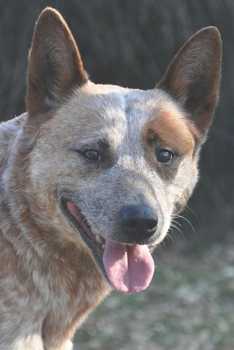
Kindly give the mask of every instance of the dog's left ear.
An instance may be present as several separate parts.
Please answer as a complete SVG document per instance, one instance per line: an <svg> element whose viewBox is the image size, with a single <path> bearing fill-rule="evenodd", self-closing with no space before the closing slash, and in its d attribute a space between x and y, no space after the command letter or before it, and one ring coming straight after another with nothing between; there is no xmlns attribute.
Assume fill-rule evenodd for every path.
<svg viewBox="0 0 234 350"><path fill-rule="evenodd" d="M221 70L221 48L222 48L220 35L218 29L214 27L207 27L196 33L179 51L170 64L165 74L157 86L167 92L180 103L190 119L197 127L201 136L201 141L203 141L212 120L214 110L217 104L219 90Z"/></svg>
<svg viewBox="0 0 234 350"><path fill-rule="evenodd" d="M86 83L88 79L84 70L80 54L74 39L66 23L60 14L55 10L51 8L46 8L39 17L35 27L31 49L30 48L27 82L27 88L26 103L29 116L37 114L45 113L58 107L74 88L81 86Z"/></svg>

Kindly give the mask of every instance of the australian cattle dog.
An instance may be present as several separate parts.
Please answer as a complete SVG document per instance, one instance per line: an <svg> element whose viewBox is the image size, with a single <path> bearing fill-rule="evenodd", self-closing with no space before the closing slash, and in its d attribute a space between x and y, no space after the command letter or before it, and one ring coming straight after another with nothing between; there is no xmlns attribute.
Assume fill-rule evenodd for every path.
<svg viewBox="0 0 234 350"><path fill-rule="evenodd" d="M154 89L146 91L115 86L94 84L88 78L83 66L79 51L68 27L61 15L54 9L46 8L41 14L37 22L29 55L26 102L27 112L1 125L0 132L0 348L6 350L72 350L72 338L76 329L87 316L113 288L124 293L142 291L148 287L154 272L154 263L151 253L167 233L173 218L182 210L193 190L198 178L198 158L217 104L220 79L221 40L218 30L213 27L202 29L187 42L173 59L161 80Z"/></svg>

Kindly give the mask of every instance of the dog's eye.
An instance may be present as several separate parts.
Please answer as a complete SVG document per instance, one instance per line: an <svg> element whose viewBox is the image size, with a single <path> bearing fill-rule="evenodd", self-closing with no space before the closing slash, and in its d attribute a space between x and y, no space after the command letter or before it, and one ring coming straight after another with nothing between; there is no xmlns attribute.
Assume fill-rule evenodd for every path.
<svg viewBox="0 0 234 350"><path fill-rule="evenodd" d="M93 161L97 161L100 160L100 156L98 152L99 151L97 151L93 149L89 149L87 150L86 150L82 152L84 156L88 159Z"/></svg>
<svg viewBox="0 0 234 350"><path fill-rule="evenodd" d="M168 163L173 160L174 155L171 151L164 149L163 149L158 152L156 157L158 162L161 163Z"/></svg>

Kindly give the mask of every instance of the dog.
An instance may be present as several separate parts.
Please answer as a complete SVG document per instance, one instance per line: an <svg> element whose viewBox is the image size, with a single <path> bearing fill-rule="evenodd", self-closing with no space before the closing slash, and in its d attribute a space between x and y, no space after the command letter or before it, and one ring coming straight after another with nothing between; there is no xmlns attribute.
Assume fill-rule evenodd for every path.
<svg viewBox="0 0 234 350"><path fill-rule="evenodd" d="M196 33L180 50L170 64L161 80L154 89L145 91L110 85L96 85L89 80L83 66L79 51L67 24L59 13L51 8L46 8L40 15L36 24L29 56L26 100L27 112L12 120L1 124L0 133L0 267L0 348L6 350L72 350L72 338L76 329L113 288L124 293L144 291L149 285L154 273L154 263L151 253L166 235L173 219L184 207L193 190L198 179L198 164L200 149L205 140L218 99L220 79L221 41L218 30L214 27L207 27Z"/></svg>

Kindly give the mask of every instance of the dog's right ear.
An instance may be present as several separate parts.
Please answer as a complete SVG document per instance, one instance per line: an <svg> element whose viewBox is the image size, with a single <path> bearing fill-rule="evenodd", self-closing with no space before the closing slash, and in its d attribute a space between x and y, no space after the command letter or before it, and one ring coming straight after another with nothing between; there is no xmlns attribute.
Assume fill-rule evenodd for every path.
<svg viewBox="0 0 234 350"><path fill-rule="evenodd" d="M26 103L29 116L48 112L59 107L63 100L72 92L75 87L79 87L86 83L88 79L84 70L80 54L74 39L66 23L60 14L55 10L51 8L46 8L39 17L35 27L31 49L30 49L28 70Z"/></svg>

